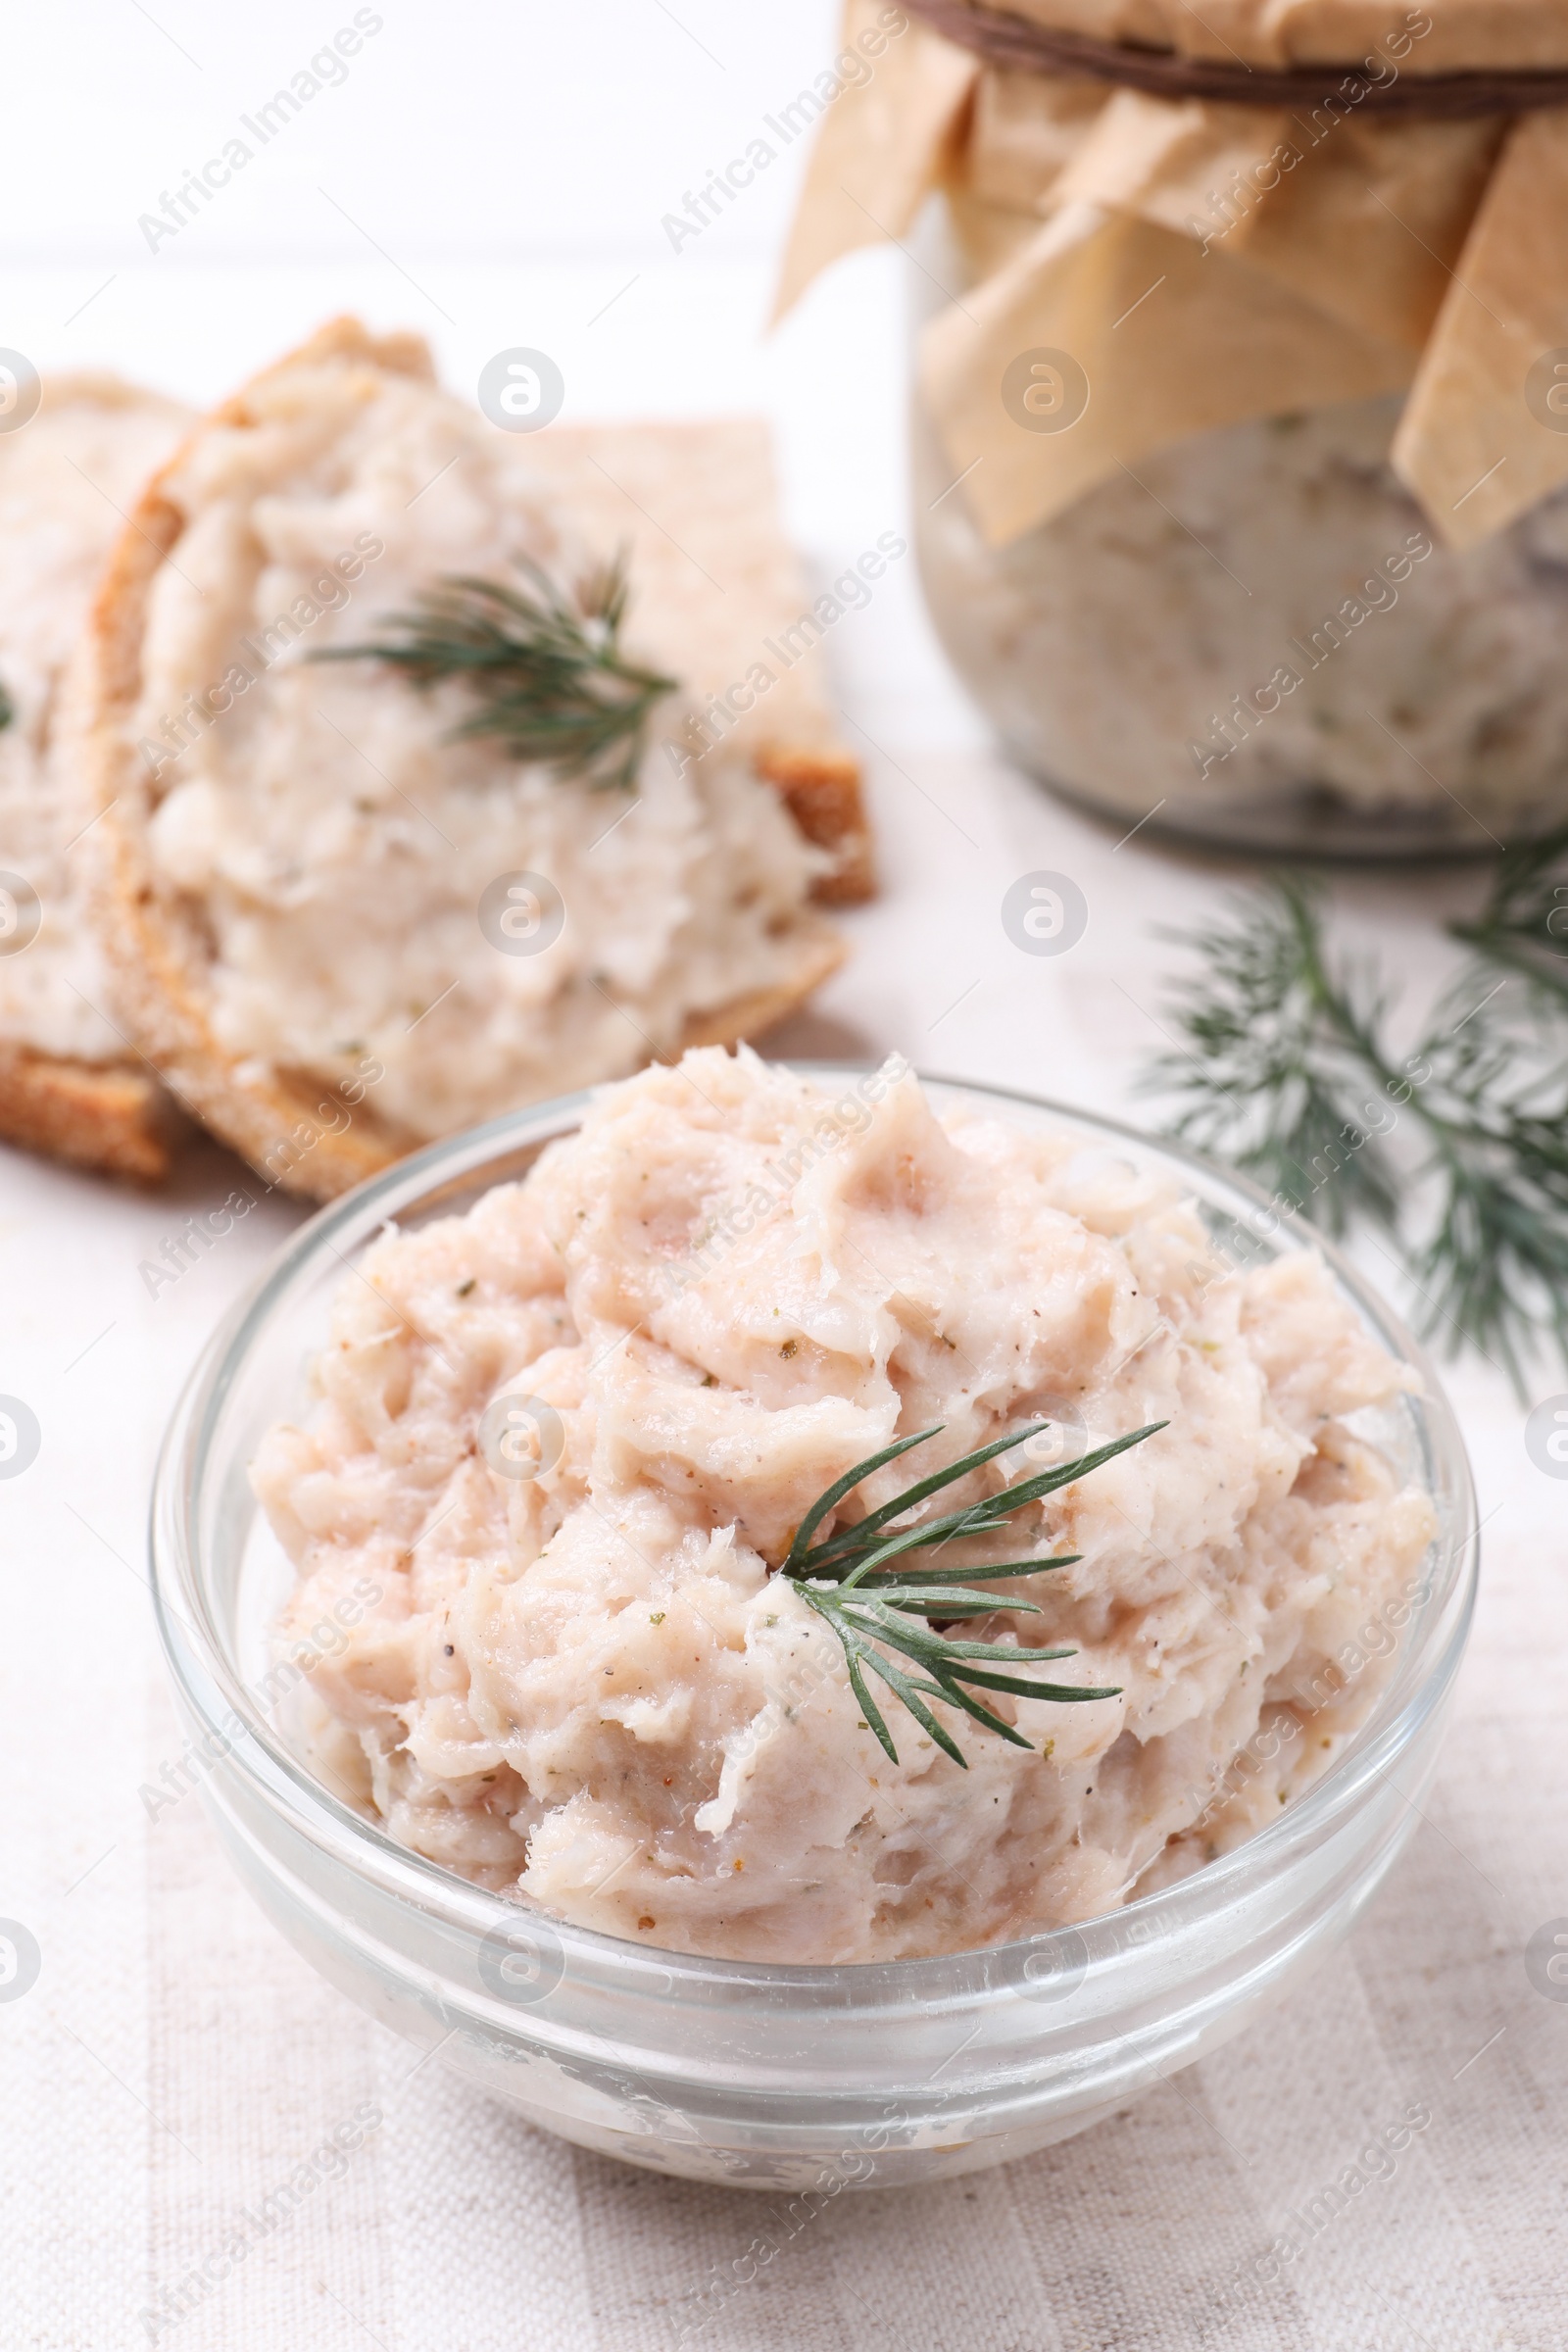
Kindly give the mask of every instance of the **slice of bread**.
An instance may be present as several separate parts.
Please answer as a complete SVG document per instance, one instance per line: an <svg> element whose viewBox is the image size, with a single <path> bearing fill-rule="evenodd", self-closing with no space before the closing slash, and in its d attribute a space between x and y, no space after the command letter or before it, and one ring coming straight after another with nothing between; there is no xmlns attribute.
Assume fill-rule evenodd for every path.
<svg viewBox="0 0 1568 2352"><path fill-rule="evenodd" d="M799 562L779 526L770 430L763 419L741 418L553 426L537 435L530 454L589 536L602 546L627 549L636 591L631 615L639 640L658 663L685 678L710 737L747 748L759 771L780 791L802 832L832 858L811 893L820 904L863 903L874 891L870 834L862 803L859 763L842 747L831 715L824 657Z"/></svg>
<svg viewBox="0 0 1568 2352"><path fill-rule="evenodd" d="M146 477L165 460L192 421L187 411L106 375L81 374L46 380L35 414L0 436L0 683L8 714L0 736L0 1138L74 1163L150 1182L164 1176L179 1122L149 1067L127 1043L107 1008L106 988L81 898L74 842L91 815L61 718L64 677L81 636L97 578Z"/></svg>
<svg viewBox="0 0 1568 2352"><path fill-rule="evenodd" d="M379 663L304 664L301 654L366 642L386 613L450 572L489 576L522 554L571 579L627 534L578 522L558 459L540 465L532 436L505 436L436 389L424 346L337 319L214 413L144 491L103 577L73 686L97 815L88 834L96 913L123 1027L183 1102L275 1184L327 1199L437 1134L689 1045L736 1042L792 1011L840 963L844 943L805 902L811 880L834 882L834 851L804 847L813 833L863 831L854 780L815 711L805 745L723 746L695 763L650 749L633 802L509 762L495 745L451 741L466 708L448 685L426 698ZM551 839L573 875L563 904L600 911L591 959L586 911L568 978L476 941L479 881L531 870L515 840ZM680 943L680 955L646 1002L629 978L647 923ZM692 667L656 642L657 581L638 604L635 567L628 650ZM779 544L763 478L730 528ZM332 570L324 546L359 548ZM288 596L313 564L316 593ZM658 496L681 495L673 468Z"/></svg>

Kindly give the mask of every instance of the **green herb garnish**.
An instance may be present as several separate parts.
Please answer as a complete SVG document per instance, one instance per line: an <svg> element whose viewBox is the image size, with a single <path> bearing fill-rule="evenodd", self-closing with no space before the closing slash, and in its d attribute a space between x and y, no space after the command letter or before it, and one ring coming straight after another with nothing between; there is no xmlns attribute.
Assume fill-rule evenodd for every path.
<svg viewBox="0 0 1568 2352"><path fill-rule="evenodd" d="M1532 844L1505 852L1497 864L1488 905L1476 921L1449 923L1450 935L1476 949L1488 961L1521 975L1535 988L1568 1006L1568 879L1561 871L1568 849L1567 823Z"/></svg>
<svg viewBox="0 0 1568 2352"><path fill-rule="evenodd" d="M1385 1077L1378 1028L1387 1006L1373 972L1327 962L1318 889L1295 876L1278 876L1254 893L1231 900L1231 918L1200 934L1175 935L1202 952L1202 970L1174 991L1168 1016L1187 1050L1156 1058L1145 1083L1184 1101L1170 1131L1201 1149L1227 1158L1295 1209L1305 1209L1329 1231L1342 1235L1356 1210L1392 1223L1396 1209L1396 1174L1365 1123L1368 1073Z"/></svg>
<svg viewBox="0 0 1568 2352"><path fill-rule="evenodd" d="M0 683L0 732L10 725L15 715L15 708L8 691Z"/></svg>
<svg viewBox="0 0 1568 2352"><path fill-rule="evenodd" d="M892 1533L891 1523L996 1456L1028 1441L1051 1425L1043 1420L961 1457L814 1544L816 1531L854 1488L882 1467L941 1432L942 1424L901 1440L851 1469L825 1491L803 1519L780 1569L810 1607L826 1620L843 1644L852 1686L866 1722L893 1762L899 1762L893 1740L865 1682L866 1668L879 1677L942 1749L964 1769L967 1761L925 1702L928 1697L956 1706L1011 1743L1028 1749L1031 1743L961 1685L1064 1703L1118 1696L1119 1689L1080 1688L1030 1680L1003 1669L1073 1657L1072 1647L1025 1648L1007 1642L956 1641L923 1620L951 1620L988 1615L1003 1608L1039 1615L1038 1605L975 1590L983 1580L1018 1579L1075 1563L1081 1554L1014 1562L890 1570L886 1563L906 1552L931 1550L998 1531L1017 1510L1083 1477L1166 1425L1152 1424L1072 1461L1015 1483L966 1507ZM931 1678L917 1681L881 1652L901 1652Z"/></svg>
<svg viewBox="0 0 1568 2352"><path fill-rule="evenodd" d="M1325 938L1321 887L1294 875L1279 876L1233 904L1230 919L1186 939L1202 952L1202 971L1177 990L1168 1014L1183 1048L1153 1062L1145 1081L1182 1102L1171 1131L1254 1175L1282 1205L1338 1234L1362 1215L1402 1240L1431 1333L1494 1356L1523 1394L1524 1364L1544 1333L1568 1361L1568 987L1550 922L1568 904L1549 877L1568 843L1568 831L1503 859L1488 908L1476 923L1451 926L1478 954L1432 1009L1412 1053L1400 1054L1389 1044L1391 998L1375 968L1332 956Z"/></svg>
<svg viewBox="0 0 1568 2352"><path fill-rule="evenodd" d="M659 701L676 689L677 681L625 660L619 642L628 591L623 563L618 560L584 584L571 602L540 566L519 558L524 585L453 574L416 598L411 611L386 617L387 637L361 645L326 648L309 658L320 662L375 660L397 669L421 693L453 679L464 683L474 706L448 740L494 737L514 759L545 763L560 777L582 776L596 787L633 790L647 722Z"/></svg>

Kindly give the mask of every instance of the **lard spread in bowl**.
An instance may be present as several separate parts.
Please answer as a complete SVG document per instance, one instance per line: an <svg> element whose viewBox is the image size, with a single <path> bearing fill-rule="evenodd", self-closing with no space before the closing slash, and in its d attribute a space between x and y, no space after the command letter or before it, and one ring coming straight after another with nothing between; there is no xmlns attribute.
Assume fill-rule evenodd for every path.
<svg viewBox="0 0 1568 2352"><path fill-rule="evenodd" d="M206 1791L231 1854L283 1930L370 2009L569 2137L696 2176L775 2186L853 2156L847 2179L908 2180L1000 2160L1076 2129L1240 2026L1348 1924L1401 1842L1468 1621L1474 1521L1462 1452L1429 1368L1348 1270L1211 1169L1084 1115L884 1069L806 1075L715 1050L433 1149L316 1219L216 1345L170 1438L157 1515L162 1620L178 1689L198 1721L231 1721ZM850 1489L816 1526L827 1540L947 1464L1031 1429L903 1521L1063 1476L965 1556L995 1604L941 1633L1058 1658L1017 1670L1099 1697L980 1693L1012 1737L932 1698L961 1761L882 1683L879 1740L839 1638L785 1566L817 1499L899 1439L934 1433ZM1070 1464L1143 1429L1152 1433L1077 1479Z"/></svg>

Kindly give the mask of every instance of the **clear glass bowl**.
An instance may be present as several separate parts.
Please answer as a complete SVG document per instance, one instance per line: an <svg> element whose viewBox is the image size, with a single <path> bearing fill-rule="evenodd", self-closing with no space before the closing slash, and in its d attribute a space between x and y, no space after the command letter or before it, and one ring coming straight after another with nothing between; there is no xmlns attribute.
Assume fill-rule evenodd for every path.
<svg viewBox="0 0 1568 2352"><path fill-rule="evenodd" d="M202 1791L225 1852L271 1921L327 1979L406 2039L540 2126L588 2147L674 2175L770 2189L917 2182L1012 2159L1085 2128L1242 2029L1346 1934L1404 1843L1432 1767L1474 1599L1475 1509L1464 1448L1437 1380L1410 1339L1342 1258L1325 1251L1340 1289L1385 1347L1420 1369L1425 1393L1391 1408L1374 1435L1433 1495L1439 1531L1392 1676L1358 1733L1323 1779L1249 1843L1185 1880L1090 1924L965 1955L857 1967L763 1966L661 1953L523 1911L404 1849L313 1778L276 1728L260 1693L280 1560L251 1493L246 1467L265 1429L307 1408L306 1367L346 1269L390 1218L407 1227L465 1209L491 1185L520 1176L547 1142L578 1125L587 1096L508 1116L404 1162L315 1216L220 1327L192 1375L167 1437L154 1496L152 1536L157 1620L185 1727L213 1761ZM928 1081L937 1102L968 1102L1021 1125L1074 1132L1088 1151L1164 1168L1197 1200L1223 1250L1250 1263L1300 1246L1250 1187L1116 1123L1000 1090Z"/></svg>

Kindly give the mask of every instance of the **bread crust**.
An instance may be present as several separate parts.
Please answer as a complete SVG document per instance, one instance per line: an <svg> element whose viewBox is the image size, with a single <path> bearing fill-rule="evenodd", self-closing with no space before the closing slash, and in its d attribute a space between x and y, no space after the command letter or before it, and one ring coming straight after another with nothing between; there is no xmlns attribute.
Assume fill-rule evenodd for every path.
<svg viewBox="0 0 1568 2352"><path fill-rule="evenodd" d="M141 644L153 580L180 537L182 518L164 486L209 421L205 419L147 487L114 552L94 603L74 683L75 717L96 816L91 837L93 913L112 974L118 1013L137 1046L179 1102L273 1184L315 1200L333 1198L423 1143L381 1117L368 1101L353 1104L323 1081L240 1061L214 1036L204 996L205 944L191 916L161 899L146 847L152 787L125 724L139 698ZM796 968L787 984L738 1000L692 1022L682 1046L735 1043L794 1009L840 964L847 947L826 920L807 909L795 929ZM212 422L249 422L251 393L282 370L317 360L362 360L369 367L432 380L435 373L423 341L411 335L372 336L355 319L341 317L261 373L215 412Z"/></svg>
<svg viewBox="0 0 1568 2352"><path fill-rule="evenodd" d="M871 833L863 802L860 764L848 753L773 745L758 755L757 769L778 791L798 828L808 842L824 850L834 861L813 886L811 895L818 904L840 906L863 904L875 896L876 884Z"/></svg>
<svg viewBox="0 0 1568 2352"><path fill-rule="evenodd" d="M131 1065L87 1063L37 1053L24 1047L0 1043L0 1136L8 1142L80 1167L157 1184L168 1175L179 1123L162 1087Z"/></svg>

